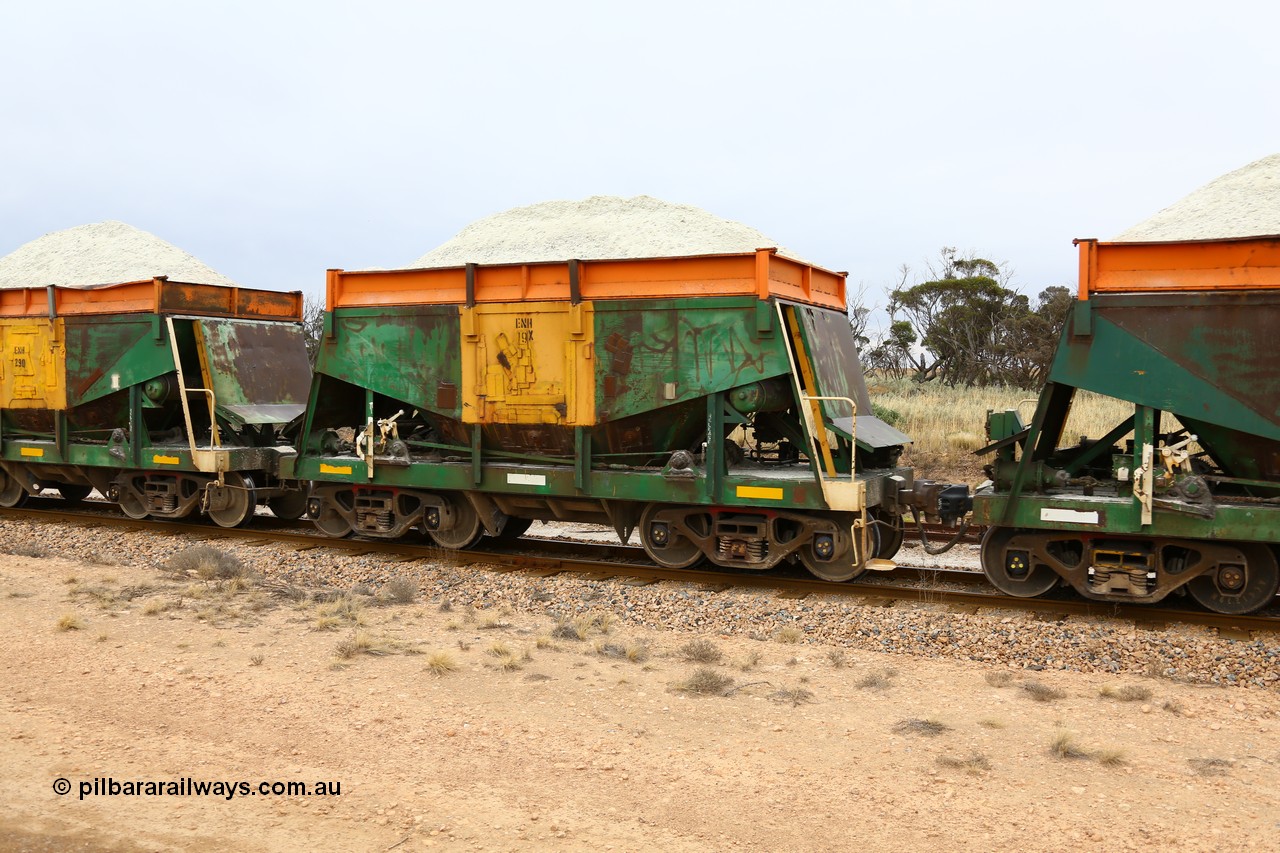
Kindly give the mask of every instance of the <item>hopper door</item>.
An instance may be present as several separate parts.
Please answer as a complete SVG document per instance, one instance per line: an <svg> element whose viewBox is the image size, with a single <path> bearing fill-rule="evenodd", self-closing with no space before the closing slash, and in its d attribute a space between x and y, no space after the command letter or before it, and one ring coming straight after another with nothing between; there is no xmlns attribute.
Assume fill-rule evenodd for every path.
<svg viewBox="0 0 1280 853"><path fill-rule="evenodd" d="M841 367L846 350L853 346L846 319L842 315L808 306L780 303L777 310L789 343L788 352L800 404L799 415L810 442L808 454L815 464L815 471L828 505L832 510L863 512L865 505L865 486L856 479L852 464L855 421L860 401L855 398L846 371ZM844 323L842 330L825 315L832 315ZM862 541L861 531L855 530L855 536Z"/></svg>
<svg viewBox="0 0 1280 853"><path fill-rule="evenodd" d="M193 322L203 385L209 391L217 416L238 427L245 425L286 424L303 413L310 390L311 370L301 326L292 323L262 322L221 318L202 318Z"/></svg>

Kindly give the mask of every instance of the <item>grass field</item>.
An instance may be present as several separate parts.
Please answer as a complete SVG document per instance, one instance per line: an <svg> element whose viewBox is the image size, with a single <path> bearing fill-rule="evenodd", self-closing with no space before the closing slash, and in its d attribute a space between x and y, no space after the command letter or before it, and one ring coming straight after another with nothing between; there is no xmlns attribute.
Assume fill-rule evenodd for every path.
<svg viewBox="0 0 1280 853"><path fill-rule="evenodd" d="M867 382L871 398L878 411L889 410L892 424L915 439L904 455L904 464L915 466L920 476L977 484L983 480L982 466L990 461L990 457L976 457L971 454L988 443L985 428L987 412L1018 408L1025 423L1029 423L1035 410L1037 394L1026 390L997 387L981 388L949 388L938 383L921 384L910 380L881 379L869 376ZM1099 437L1132 413L1132 404L1088 392L1078 392L1073 406L1062 443L1073 444L1079 436Z"/></svg>

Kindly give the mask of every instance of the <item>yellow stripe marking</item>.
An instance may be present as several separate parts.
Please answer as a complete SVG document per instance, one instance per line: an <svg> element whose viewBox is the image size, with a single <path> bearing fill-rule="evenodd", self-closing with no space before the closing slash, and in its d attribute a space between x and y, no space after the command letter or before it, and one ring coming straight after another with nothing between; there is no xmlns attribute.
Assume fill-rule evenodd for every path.
<svg viewBox="0 0 1280 853"><path fill-rule="evenodd" d="M738 486L736 489L736 496L740 498L780 500L784 497L784 489L777 487L764 487Z"/></svg>
<svg viewBox="0 0 1280 853"><path fill-rule="evenodd" d="M44 456L44 450L39 448L21 447L20 450L20 455L24 457L35 457L39 458Z"/></svg>
<svg viewBox="0 0 1280 853"><path fill-rule="evenodd" d="M319 467L320 473L325 474L343 474L350 475L352 472L352 466L335 466L321 463Z"/></svg>
<svg viewBox="0 0 1280 853"><path fill-rule="evenodd" d="M153 457L153 462L157 464L165 464L176 465L181 463L181 459L175 456L155 455Z"/></svg>

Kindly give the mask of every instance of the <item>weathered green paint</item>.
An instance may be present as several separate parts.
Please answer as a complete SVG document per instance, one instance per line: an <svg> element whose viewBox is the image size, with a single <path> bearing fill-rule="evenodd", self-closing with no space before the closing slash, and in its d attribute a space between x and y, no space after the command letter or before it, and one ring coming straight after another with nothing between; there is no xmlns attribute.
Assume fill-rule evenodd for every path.
<svg viewBox="0 0 1280 853"><path fill-rule="evenodd" d="M462 319L458 305L341 309L328 314L295 472L297 478L428 491L478 491L568 498L758 507L774 505L770 499L736 497L739 486L784 490L778 508L819 510L827 508L814 467L804 463L767 477L728 464L723 444L727 431L747 420L729 405L729 391L769 380L781 380L784 390L759 397L782 410L756 414L774 419L776 430L804 448L809 442L797 417L787 335L777 321L777 304L748 297L701 297L672 299L593 301L591 307L595 388L582 389L594 399L595 426L552 423L472 424L462 423ZM846 318L840 313L801 305L807 336L817 348L825 390L866 401ZM363 459L322 450L327 430L363 429L371 404L375 420L405 410L399 435L416 457L407 467L377 456L371 481ZM670 472L665 467L674 451L691 449L705 454L689 473ZM845 435L833 447L839 476L849 477L854 448ZM512 484L507 476L533 472L546 477L545 486ZM886 471L871 473L875 494L884 494ZM851 341L829 351L842 335Z"/></svg>
<svg viewBox="0 0 1280 853"><path fill-rule="evenodd" d="M1083 533L1280 543L1280 508L1257 500L1280 495L1280 360L1274 357L1274 337L1280 325L1280 295L1256 292L1183 292L1133 295L1098 295L1075 306L1062 335L1025 442L1008 442L996 451L995 486L975 495L974 519L983 524L1045 530L1077 530ZM1248 494L1229 487L1216 488L1212 508L1199 508L1156 485L1150 525L1143 525L1140 498L1134 494L1131 476L1121 483L1098 471L1110 471L1113 448L1131 429L1133 450L1124 464L1130 472L1141 468L1143 446L1156 446L1171 426L1161 413L1176 415L1229 478L1250 481ZM1133 416L1116 425L1099 423L1100 444L1072 449L1059 448L1072 399L1081 388L1133 403ZM1010 413L991 413L987 432L994 442L1017 434L1019 423ZM1097 523L1065 522L1056 510L1100 514ZM1091 496L1083 483L1063 484L1054 477L1074 478L1091 469ZM1153 455L1157 472L1162 471L1157 450Z"/></svg>
<svg viewBox="0 0 1280 853"><path fill-rule="evenodd" d="M973 522L977 524L1044 530L1073 530L1091 534L1157 535L1168 538L1209 539L1223 541L1248 541L1276 543L1280 524L1280 508L1263 504L1218 506L1212 520L1155 506L1152 526L1144 527L1140 522L1140 511L1136 502L1128 497L1088 497L1067 494L1025 495L1013 503L1013 513L1005 515L1010 496L993 492L988 488L975 493ZM1045 509L1061 509L1085 512L1099 511L1099 524L1086 524L1042 520L1041 511Z"/></svg>
<svg viewBox="0 0 1280 853"><path fill-rule="evenodd" d="M290 422L304 411L310 384L310 370L305 344L296 327L289 324L218 318L203 318L198 321L218 413L235 424L278 424Z"/></svg>
<svg viewBox="0 0 1280 853"><path fill-rule="evenodd" d="M317 361L316 374L407 403L449 419L460 420L460 325L458 307L454 305L391 307L376 309L345 309L329 316L325 324L333 333L324 339Z"/></svg>
<svg viewBox="0 0 1280 853"><path fill-rule="evenodd" d="M68 403L70 407L84 405L171 372L175 369L171 349L166 335L159 338L155 335L156 324L150 315L123 315L116 317L70 317L65 319Z"/></svg>
<svg viewBox="0 0 1280 853"><path fill-rule="evenodd" d="M761 507L819 510L826 508L820 487L812 481L807 470L798 466L789 478L724 474L719 500L711 497L705 475L684 478L665 476L652 471L593 469L584 477L584 487L579 491L576 482L578 471L574 466L536 466L508 463L487 459L480 470L480 482L475 482L470 462L416 464L405 467L386 465L376 466L373 485L430 491L475 489L498 494L531 494L559 497L570 497L584 494L600 500L618 499L667 502L695 505ZM296 478L334 482L346 482L358 487L369 485L362 460L352 456L317 457L309 456L296 460L293 474ZM738 486L783 489L783 496L775 501L736 497ZM507 482L508 475L526 475L531 473L546 476L546 485L517 485ZM351 475L320 473L320 464L351 468ZM870 477L880 479L882 475L878 472Z"/></svg>

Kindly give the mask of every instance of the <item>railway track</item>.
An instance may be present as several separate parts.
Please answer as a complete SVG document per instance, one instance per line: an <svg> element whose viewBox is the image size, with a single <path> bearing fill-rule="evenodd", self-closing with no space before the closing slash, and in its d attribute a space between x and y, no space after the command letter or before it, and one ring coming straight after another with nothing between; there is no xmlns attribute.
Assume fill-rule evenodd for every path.
<svg viewBox="0 0 1280 853"><path fill-rule="evenodd" d="M528 538L509 545L462 551L445 550L433 545L359 538L334 539L306 530L308 525L259 517L252 528L223 528L209 523L129 519L109 511L97 512L85 507L72 510L49 498L47 505L0 509L0 518L22 519L41 523L112 527L205 540L234 539L248 542L281 544L299 550L326 548L354 555L378 554L406 561L430 559L464 565L485 565L500 571L529 571L541 574L574 573L595 580L621 579L632 583L670 581L693 583L723 589L738 587L773 589L794 598L821 594L858 597L872 605L889 607L901 603L943 604L955 611L975 613L984 607L1032 612L1045 621L1061 621L1072 615L1132 621L1137 626L1158 630L1172 624L1190 624L1213 628L1223 637L1250 641L1256 633L1280 633L1280 606L1250 616L1230 616L1196 609L1097 602L1072 597L1027 599L1008 596L992 589L979 571L899 565L893 571L868 575L856 582L834 583L814 578L800 570L763 573L715 568L668 570L649 563L641 547ZM536 552L527 546L536 541Z"/></svg>

